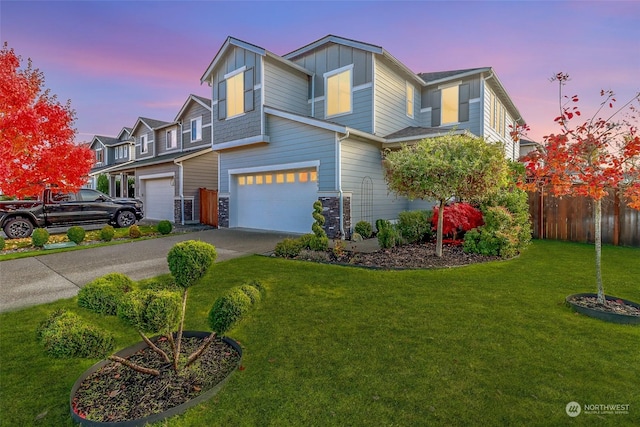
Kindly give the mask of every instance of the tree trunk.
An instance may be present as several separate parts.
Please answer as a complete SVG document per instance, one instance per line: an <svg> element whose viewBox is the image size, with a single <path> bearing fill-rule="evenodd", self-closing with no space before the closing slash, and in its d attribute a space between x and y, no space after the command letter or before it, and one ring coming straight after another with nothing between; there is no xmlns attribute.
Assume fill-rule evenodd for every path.
<svg viewBox="0 0 640 427"><path fill-rule="evenodd" d="M118 356L112 355L107 358L110 360L118 362L129 368L141 373L147 374L155 376L159 376L160 372L158 370L141 366L129 361L129 360L120 357Z"/></svg>
<svg viewBox="0 0 640 427"><path fill-rule="evenodd" d="M182 308L181 319L178 330L176 338L176 343L174 355L174 362L173 364L175 372L178 372L178 364L180 352L181 342L183 330L187 299L187 293L188 289L185 288L183 292Z"/></svg>
<svg viewBox="0 0 640 427"><path fill-rule="evenodd" d="M209 346L213 341L216 336L216 332L212 332L203 342L200 347L189 356L186 363L185 368L192 364L195 360L196 361Z"/></svg>
<svg viewBox="0 0 640 427"><path fill-rule="evenodd" d="M170 362L171 361L167 354L161 349L154 344L142 331L138 331L144 342L154 351L162 357L166 362Z"/></svg>
<svg viewBox="0 0 640 427"><path fill-rule="evenodd" d="M594 215L595 237L595 254L596 276L598 293L597 296L597 303L604 305L606 301L603 286L601 267L602 238L601 231L602 202L600 198L594 201Z"/></svg>
<svg viewBox="0 0 640 427"><path fill-rule="evenodd" d="M444 212L445 200L440 200L439 208L438 213L438 219L436 237L436 256L442 257L443 253L443 224Z"/></svg>

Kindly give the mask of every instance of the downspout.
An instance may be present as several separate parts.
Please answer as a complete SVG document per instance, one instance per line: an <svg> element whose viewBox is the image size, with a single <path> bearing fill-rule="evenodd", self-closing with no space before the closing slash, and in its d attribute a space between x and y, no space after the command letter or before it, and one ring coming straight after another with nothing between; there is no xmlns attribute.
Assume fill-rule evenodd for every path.
<svg viewBox="0 0 640 427"><path fill-rule="evenodd" d="M339 228L342 241L345 239L344 224L344 210L343 212L344 195L342 187L341 172L341 142L346 139L349 138L350 134L349 130L347 130L344 136L336 139L336 178L339 195Z"/></svg>
<svg viewBox="0 0 640 427"><path fill-rule="evenodd" d="M184 172L183 163L181 162L177 163L176 163L179 167L179 179L180 183L179 188L181 204L181 225L185 225L184 202L184 188L183 181L184 175L183 170Z"/></svg>

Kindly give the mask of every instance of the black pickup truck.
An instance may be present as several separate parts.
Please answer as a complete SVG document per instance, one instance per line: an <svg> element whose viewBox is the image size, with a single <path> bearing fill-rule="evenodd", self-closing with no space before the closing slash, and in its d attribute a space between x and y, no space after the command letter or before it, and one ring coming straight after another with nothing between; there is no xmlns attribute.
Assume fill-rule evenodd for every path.
<svg viewBox="0 0 640 427"><path fill-rule="evenodd" d="M35 227L47 227L79 225L94 223L108 223L118 227L128 227L143 217L143 208L141 200L130 198L112 198L98 191L84 188L75 193L57 193L47 189L39 200L13 200L0 202L0 228L4 231L8 238L22 238L29 237Z"/></svg>

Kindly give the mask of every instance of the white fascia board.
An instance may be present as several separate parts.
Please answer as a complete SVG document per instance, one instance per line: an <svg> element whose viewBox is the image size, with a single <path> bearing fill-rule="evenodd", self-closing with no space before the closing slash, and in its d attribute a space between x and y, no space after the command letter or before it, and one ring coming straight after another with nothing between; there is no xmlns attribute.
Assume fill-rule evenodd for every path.
<svg viewBox="0 0 640 427"><path fill-rule="evenodd" d="M332 35L328 35L320 39L282 56L287 59L301 55L327 43L334 43L351 47L373 53L382 54L383 50L381 47L361 42Z"/></svg>
<svg viewBox="0 0 640 427"><path fill-rule="evenodd" d="M96 176L105 173L107 173L115 169L117 169L131 164L135 162L132 160L123 163L119 163L92 173L89 173L89 176Z"/></svg>
<svg viewBox="0 0 640 427"><path fill-rule="evenodd" d="M251 145L263 143L270 143L270 138L266 135L258 135L258 136L237 140L221 143L213 143L211 148L215 151L219 151Z"/></svg>
<svg viewBox="0 0 640 427"><path fill-rule="evenodd" d="M195 97L194 95L190 95L188 99L187 99L178 113L175 117L174 122L178 122L181 120L179 120L182 116L191 102L195 102L199 104L205 108L209 111L213 110L212 109L211 106L205 104L205 103L201 102L199 98Z"/></svg>
<svg viewBox="0 0 640 427"><path fill-rule="evenodd" d="M424 87L427 85L425 81L416 74L400 61L388 52L382 48L382 55L389 60L395 65L408 75L413 81L422 87Z"/></svg>
<svg viewBox="0 0 640 427"><path fill-rule="evenodd" d="M477 69L458 74L447 77L432 81L426 82L426 86L431 86L443 83L447 83L454 79L458 80L465 77L472 76L478 74L482 74L486 72L490 72L492 70L489 66L488 68Z"/></svg>
<svg viewBox="0 0 640 427"><path fill-rule="evenodd" d="M344 126L339 125L330 123L320 120L305 116L300 116L300 115L269 107L265 106L264 111L265 113L297 122L320 128L339 133L346 134L348 129Z"/></svg>
<svg viewBox="0 0 640 427"><path fill-rule="evenodd" d="M266 55L267 57L271 58L284 65L294 69L310 76L314 74L309 70L291 61L273 53L267 50Z"/></svg>
<svg viewBox="0 0 640 427"><path fill-rule="evenodd" d="M443 136L450 134L460 135L462 134L466 134L468 130L460 129L456 130L448 129L443 129L442 132L436 133L432 133L421 135L388 139L384 140L386 144L392 144L405 143L409 142L418 141L427 138L431 138Z"/></svg>
<svg viewBox="0 0 640 427"><path fill-rule="evenodd" d="M240 47L247 50L262 56L266 55L266 50L257 46L229 36L213 59L209 66L205 72L201 77L201 84L209 81L210 76L220 60L224 55L231 45L235 46Z"/></svg>
<svg viewBox="0 0 640 427"><path fill-rule="evenodd" d="M214 151L210 147L203 150L195 152L190 153L180 157L174 159L174 164L178 164L182 162Z"/></svg>

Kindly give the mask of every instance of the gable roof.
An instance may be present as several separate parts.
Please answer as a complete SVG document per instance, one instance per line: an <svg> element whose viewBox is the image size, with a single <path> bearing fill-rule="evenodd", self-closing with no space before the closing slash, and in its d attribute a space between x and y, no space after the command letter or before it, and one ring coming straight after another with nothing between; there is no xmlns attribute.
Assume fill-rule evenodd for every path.
<svg viewBox="0 0 640 427"><path fill-rule="evenodd" d="M131 134L141 125L145 126L150 130L155 130L175 123L169 122L153 119L143 117L139 117L136 121L135 125L131 129Z"/></svg>
<svg viewBox="0 0 640 427"><path fill-rule="evenodd" d="M409 77L422 87L425 83L421 77L412 71L403 63L397 59L382 47L375 45L330 34L320 39L310 43L283 56L286 60L292 60L324 45L332 43L350 47L358 49L385 57Z"/></svg>
<svg viewBox="0 0 640 427"><path fill-rule="evenodd" d="M203 97L191 94L187 99L175 117L175 122L178 122L180 118L185 112L191 102L195 102L201 105L210 111L211 111L211 100Z"/></svg>
<svg viewBox="0 0 640 427"><path fill-rule="evenodd" d="M253 44L229 36L214 57L212 61L200 79L201 84L209 80L214 70L217 66L219 61L223 58L227 50L235 46L236 46L254 53L263 57L269 57L288 66L306 74L311 75L309 71L289 60Z"/></svg>

